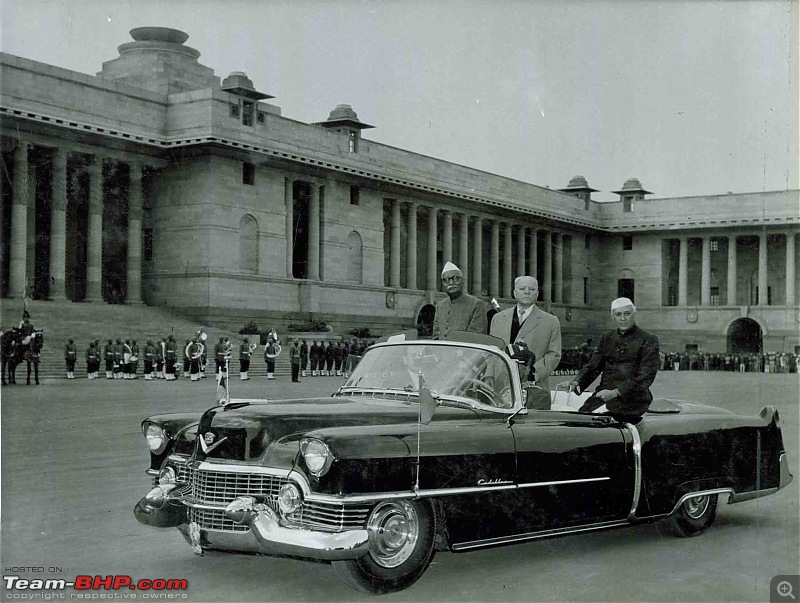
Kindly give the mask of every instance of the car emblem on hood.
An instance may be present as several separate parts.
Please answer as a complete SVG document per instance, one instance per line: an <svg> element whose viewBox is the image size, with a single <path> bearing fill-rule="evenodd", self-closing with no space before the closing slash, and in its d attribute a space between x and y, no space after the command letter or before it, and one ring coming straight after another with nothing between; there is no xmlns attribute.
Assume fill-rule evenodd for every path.
<svg viewBox="0 0 800 603"><path fill-rule="evenodd" d="M215 443L213 443L216 436L213 432L206 432L200 440L200 444L204 454L209 454L220 445L227 440L227 437L222 438L222 439Z"/></svg>

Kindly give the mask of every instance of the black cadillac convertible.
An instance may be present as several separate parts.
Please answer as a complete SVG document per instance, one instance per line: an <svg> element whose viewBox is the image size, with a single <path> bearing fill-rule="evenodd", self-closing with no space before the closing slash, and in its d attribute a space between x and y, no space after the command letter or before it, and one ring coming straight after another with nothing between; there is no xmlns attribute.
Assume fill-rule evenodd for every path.
<svg viewBox="0 0 800 603"><path fill-rule="evenodd" d="M756 417L743 417L719 408L673 400L655 400L642 420L633 426L603 414L585 414L556 404L548 409L525 407L529 383L521 381L519 363L487 337L472 336L469 341L438 341L392 338L369 349L350 378L331 397L299 400L226 400L202 414L167 414L147 418L141 426L150 450L154 488L135 506L134 514L141 523L162 528L177 528L197 553L211 550L283 556L332 562L349 586L368 593L387 593L408 587L424 573L436 551L464 551L662 519L680 537L700 534L714 522L719 497L732 504L773 494L791 482L777 410L768 405Z"/></svg>

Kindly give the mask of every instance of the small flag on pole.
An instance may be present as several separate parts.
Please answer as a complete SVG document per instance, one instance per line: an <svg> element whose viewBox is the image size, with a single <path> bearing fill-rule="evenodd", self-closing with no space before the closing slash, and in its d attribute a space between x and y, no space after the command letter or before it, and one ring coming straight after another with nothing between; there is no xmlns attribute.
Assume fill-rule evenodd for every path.
<svg viewBox="0 0 800 603"><path fill-rule="evenodd" d="M421 370L419 373L419 395L420 417L420 423L427 424L431 421L436 409L436 402L426 384Z"/></svg>
<svg viewBox="0 0 800 603"><path fill-rule="evenodd" d="M226 363L226 368L224 372L220 370L217 380L217 388L216 397L219 404L224 405L230 401L228 387L227 362Z"/></svg>

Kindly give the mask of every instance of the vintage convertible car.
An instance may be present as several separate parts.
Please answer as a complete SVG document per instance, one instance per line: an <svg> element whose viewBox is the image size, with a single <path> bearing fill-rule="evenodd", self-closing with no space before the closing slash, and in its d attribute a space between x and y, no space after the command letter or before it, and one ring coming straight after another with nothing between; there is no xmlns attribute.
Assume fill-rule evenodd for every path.
<svg viewBox="0 0 800 603"><path fill-rule="evenodd" d="M768 405L755 417L743 417L719 408L673 400L654 400L650 411L635 426L604 415L580 413L568 408L528 409L518 364L490 338L474 335L458 341L411 340L400 336L372 346L347 382L331 397L296 400L231 400L198 414L165 414L145 419L141 426L149 447L154 488L135 506L135 517L145 525L178 529L197 553L211 550L283 556L332 562L349 585L364 592L385 593L409 587L425 572L436 551L462 551L662 519L680 536L694 536L713 523L720 494L731 504L773 494L791 482L777 410Z"/></svg>

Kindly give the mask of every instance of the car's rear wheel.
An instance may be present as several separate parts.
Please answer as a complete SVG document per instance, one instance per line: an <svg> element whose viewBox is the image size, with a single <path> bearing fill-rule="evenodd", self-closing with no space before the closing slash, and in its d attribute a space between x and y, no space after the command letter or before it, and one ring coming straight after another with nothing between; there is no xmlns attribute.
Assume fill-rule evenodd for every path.
<svg viewBox="0 0 800 603"><path fill-rule="evenodd" d="M357 590L370 594L384 594L401 590L415 583L428 567L435 553L434 546L436 527L436 515L428 501L415 501L397 500L382 502L373 509L367 523L369 535L369 552L359 559L334 562L334 566L348 585Z"/></svg>
<svg viewBox="0 0 800 603"><path fill-rule="evenodd" d="M718 495L714 494L706 494L687 498L668 519L671 530L677 535L683 537L690 537L698 535L705 531L715 520L717 507Z"/></svg>

